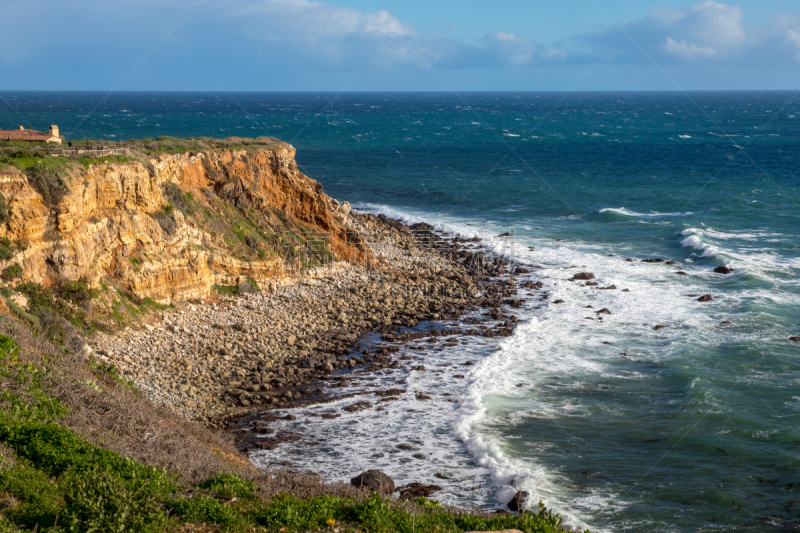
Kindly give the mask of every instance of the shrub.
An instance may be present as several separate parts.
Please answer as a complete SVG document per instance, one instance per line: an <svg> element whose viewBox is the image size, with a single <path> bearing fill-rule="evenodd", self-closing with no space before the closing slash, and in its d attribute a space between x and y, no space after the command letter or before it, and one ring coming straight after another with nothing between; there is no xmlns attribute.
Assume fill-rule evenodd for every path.
<svg viewBox="0 0 800 533"><path fill-rule="evenodd" d="M38 192L42 197L44 203L48 208L55 204L58 204L69 191L67 185L59 175L57 171L45 165L34 165L26 169L25 173L32 188Z"/></svg>
<svg viewBox="0 0 800 533"><path fill-rule="evenodd" d="M18 263L14 263L4 269L0 275L3 279L7 281L15 279L21 277L23 273L23 269Z"/></svg>
<svg viewBox="0 0 800 533"><path fill-rule="evenodd" d="M4 223L8 221L10 217L10 214L7 202L3 194L0 192L0 223Z"/></svg>
<svg viewBox="0 0 800 533"><path fill-rule="evenodd" d="M0 260L9 260L13 258L15 254L14 253L10 248L1 244L0 245Z"/></svg>
<svg viewBox="0 0 800 533"><path fill-rule="evenodd" d="M247 526L247 522L234 507L224 504L217 499L204 495L199 495L188 499L174 500L167 504L174 516L178 517L187 522L216 524L226 529L242 529Z"/></svg>
<svg viewBox="0 0 800 533"><path fill-rule="evenodd" d="M167 234L172 235L177 228L177 223L174 216L172 206L167 206L167 207L153 214L152 217L158 222L161 227Z"/></svg>
<svg viewBox="0 0 800 533"><path fill-rule="evenodd" d="M68 476L64 496L66 507L63 512L61 522L69 532L102 532L115 533L157 531L165 524L166 516L159 501L158 494L144 486L134 492L130 491L119 481L107 472L95 468L91 471Z"/></svg>
<svg viewBox="0 0 800 533"><path fill-rule="evenodd" d="M256 485L252 482L246 480L235 474L219 474L209 478L199 485L200 488L209 492L219 498L250 498L256 489Z"/></svg>
<svg viewBox="0 0 800 533"><path fill-rule="evenodd" d="M97 289L90 289L85 279L80 279L78 280L71 280L66 282L61 285L60 290L61 297L76 304L84 303L97 297L98 293Z"/></svg>

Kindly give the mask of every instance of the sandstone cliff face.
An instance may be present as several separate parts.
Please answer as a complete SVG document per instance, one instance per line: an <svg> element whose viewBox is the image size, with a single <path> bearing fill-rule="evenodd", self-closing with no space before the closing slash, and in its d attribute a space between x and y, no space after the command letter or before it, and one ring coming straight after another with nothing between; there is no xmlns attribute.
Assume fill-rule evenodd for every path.
<svg viewBox="0 0 800 533"><path fill-rule="evenodd" d="M0 190L8 203L9 217L0 227L0 236L19 244L15 258L0 262L0 270L16 262L24 268L21 280L47 285L83 278L96 287L103 279L138 297L164 303L208 297L214 285L234 285L246 277L262 282L290 276L289 267L303 263L305 241L320 242L333 260L362 262L367 258L360 246L352 244L345 222L350 208L326 196L318 183L299 172L294 159L295 149L285 144L273 149L245 150L218 150L143 158L120 164L94 164L85 169L75 162L66 179L70 192L49 210L24 175L12 167L0 171Z"/></svg>

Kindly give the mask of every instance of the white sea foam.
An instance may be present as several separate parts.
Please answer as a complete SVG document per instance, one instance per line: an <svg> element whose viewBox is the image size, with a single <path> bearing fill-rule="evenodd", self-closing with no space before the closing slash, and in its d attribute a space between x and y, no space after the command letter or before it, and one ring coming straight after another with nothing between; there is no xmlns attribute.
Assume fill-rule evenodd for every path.
<svg viewBox="0 0 800 533"><path fill-rule="evenodd" d="M679 213L665 213L653 212L645 214L631 211L623 207L619 208L606 208L599 210L599 213L612 212L621 215L635 217L661 217L684 216L692 215L695 214L691 212Z"/></svg>
<svg viewBox="0 0 800 533"><path fill-rule="evenodd" d="M709 310L733 309L744 301L770 297L764 290L724 296L712 306L699 306L685 294L711 292L708 281L726 279L707 275L708 265L680 267L693 275L676 278L673 267L625 263L620 252L604 246L553 241L517 224L513 238L496 238L497 234L514 229L493 221L475 221L417 211L405 211L378 204L356 205L410 223L426 221L451 234L484 238L484 248L536 267L532 279L543 280L552 300L562 299L564 304L529 301L526 308L513 311L521 322L513 337L502 340L470 337L467 343L424 356L429 372L412 372L407 379L407 391L395 402L381 403L371 396L358 397L386 408L373 416L341 410L357 398L295 411L297 422L276 421L277 431L295 429L306 438L323 444L312 448L285 443L275 450L259 452L254 461L261 466L288 459L298 468L320 470L328 480L345 480L366 468L383 468L401 483L417 481L441 484L444 490L434 496L445 503L473 506L507 502L516 490L526 490L563 514L571 525L598 530L592 519L594 513L625 508L633 501L602 487L579 489L560 466L546 460L550 443L546 434L527 435L524 454L505 436L507 429L527 423L558 424L560 420L594 419L614 404L599 404L583 396L580 391L610 380L631 383L652 381L652 376L633 364L653 365L682 356L687 341L712 344L736 337L733 331L718 332L719 318ZM398 370L364 377L347 392L392 387L407 372ZM686 228L681 244L708 253L715 239L710 230ZM615 284L620 290L597 290L567 281L576 271L572 265L592 271L601 287ZM430 477L437 470L455 478L446 484ZM333 420L321 419L318 414L335 409L341 416ZM396 450L399 443L409 443L417 449L403 454ZM642 215L619 208L628 216L675 216L679 213ZM595 311L604 307L613 311L600 322ZM697 382L691 385L704 395L709 384ZM417 401L415 392L431 394L433 400ZM467 374L463 365L467 359L476 363ZM654 334L652 324L670 326ZM424 452L424 459L411 459L415 451ZM456 373L466 374L466 380L453 379ZM474 492L465 488L474 484L482 487ZM631 351L623 360L620 351ZM606 257L612 250L618 257Z"/></svg>

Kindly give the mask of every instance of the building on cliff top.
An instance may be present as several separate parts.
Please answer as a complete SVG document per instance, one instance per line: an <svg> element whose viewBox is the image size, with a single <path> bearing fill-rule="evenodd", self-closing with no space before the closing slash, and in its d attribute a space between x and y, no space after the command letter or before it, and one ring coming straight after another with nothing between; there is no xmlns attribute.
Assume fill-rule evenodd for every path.
<svg viewBox="0 0 800 533"><path fill-rule="evenodd" d="M4 140L11 141L16 140L20 141L43 142L61 144L65 136L60 136L58 126L52 124L49 129L49 133L42 132L31 129L25 129L22 125L16 130L0 130L0 140Z"/></svg>

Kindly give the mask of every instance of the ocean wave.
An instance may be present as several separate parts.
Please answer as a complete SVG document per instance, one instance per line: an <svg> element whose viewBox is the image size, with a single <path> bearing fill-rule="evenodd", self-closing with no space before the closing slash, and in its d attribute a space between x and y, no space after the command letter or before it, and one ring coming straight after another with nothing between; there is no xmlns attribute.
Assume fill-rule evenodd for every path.
<svg viewBox="0 0 800 533"><path fill-rule="evenodd" d="M619 208L606 208L599 210L599 213L613 213L619 215L634 217L659 217L682 216L694 215L694 212L676 213L666 213L652 212L647 214L634 212L623 207Z"/></svg>
<svg viewBox="0 0 800 533"><path fill-rule="evenodd" d="M702 252L700 257L712 258L717 256L720 252L719 248L707 243L703 242L697 234L691 234L681 241L681 245L684 247L689 247Z"/></svg>

